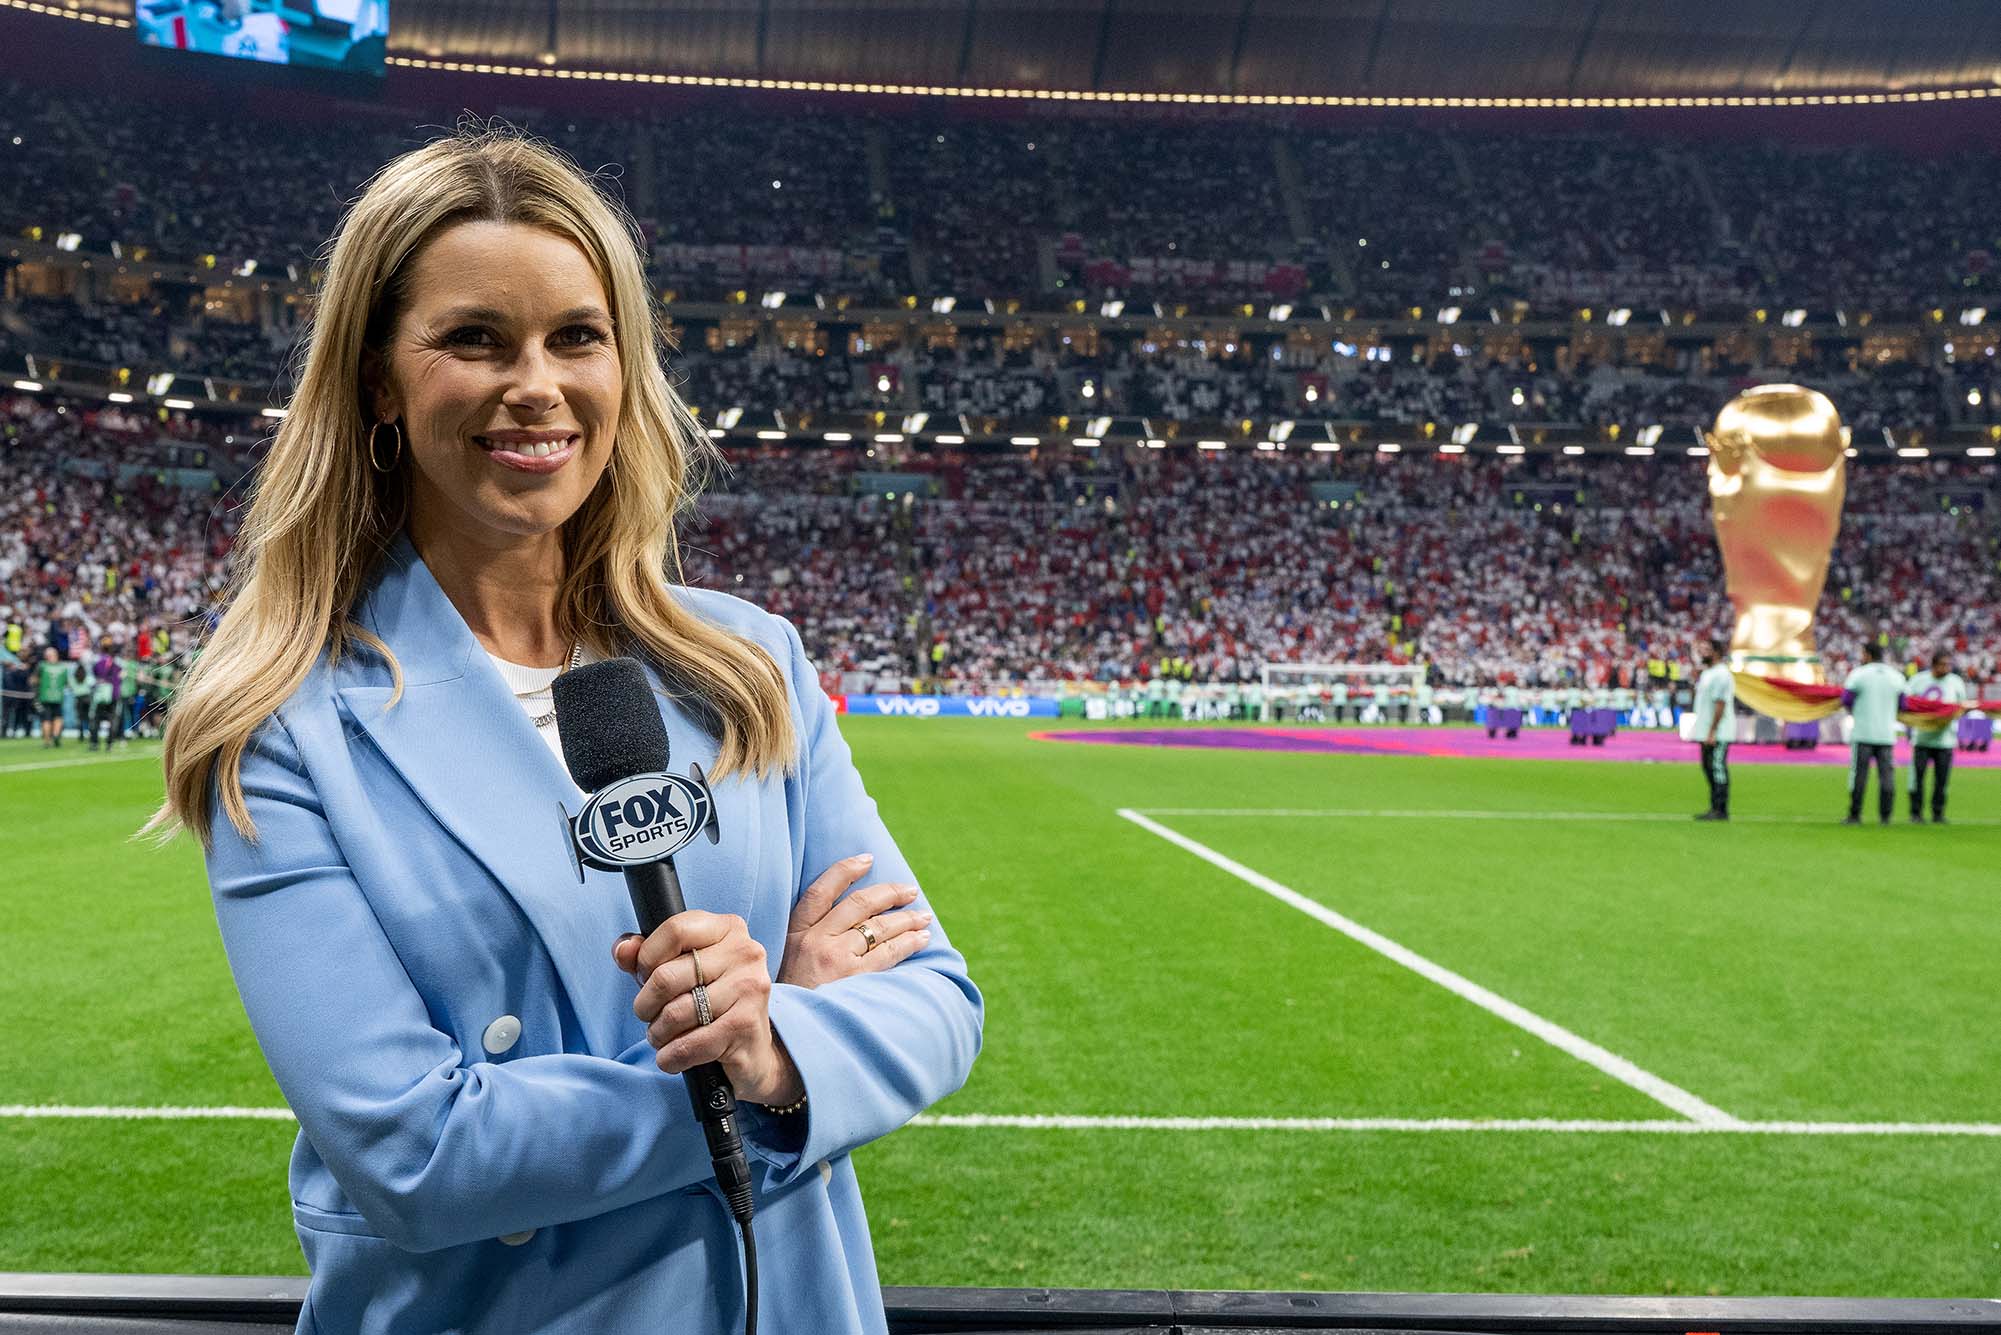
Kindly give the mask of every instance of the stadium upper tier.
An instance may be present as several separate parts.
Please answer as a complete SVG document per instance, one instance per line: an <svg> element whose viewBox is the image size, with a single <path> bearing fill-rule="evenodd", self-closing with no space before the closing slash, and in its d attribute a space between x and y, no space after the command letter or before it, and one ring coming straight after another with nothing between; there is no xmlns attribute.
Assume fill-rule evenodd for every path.
<svg viewBox="0 0 2001 1335"><path fill-rule="evenodd" d="M1878 147L1821 150L1793 145L1484 129L1318 128L1266 119L1153 120L1052 115L972 118L919 110L894 116L821 104L799 113L713 100L605 119L524 114L529 127L598 170L646 227L656 281L685 301L786 292L790 303L930 304L938 299L1095 314L1107 304L1263 316L1273 307L1384 318L1455 307L1570 318L1578 308L1745 318L1751 311L1883 319L1996 305L2001 157L1986 149L1917 157ZM350 122L241 117L0 84L0 225L9 235L121 261L135 274L173 262L303 293L343 206L376 168L426 135L371 108Z"/></svg>
<svg viewBox="0 0 2001 1335"><path fill-rule="evenodd" d="M737 450L682 537L688 580L742 595L795 620L816 663L856 684L933 674L964 689L1031 680L1137 680L1177 656L1201 679L1251 680L1263 661L1425 661L1439 685L1600 685L1653 656L1691 664L1697 646L1730 624L1701 461L1671 455L1642 460L1521 456L1062 448L1004 455L857 445ZM184 647L219 595L265 438L231 432L212 420L19 395L0 398L0 618L17 620L32 643L62 628L121 638L167 624ZM1943 644L1977 680L1992 678L2001 641L2001 588L1991 462L1857 462L1821 610L1820 646L1836 663L1854 662L1862 639L1886 631L1914 653Z"/></svg>

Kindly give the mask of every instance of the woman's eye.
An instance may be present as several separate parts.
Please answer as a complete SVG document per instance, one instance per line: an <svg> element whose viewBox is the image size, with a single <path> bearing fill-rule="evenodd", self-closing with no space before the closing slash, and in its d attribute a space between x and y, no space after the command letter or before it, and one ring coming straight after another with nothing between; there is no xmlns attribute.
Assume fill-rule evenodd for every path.
<svg viewBox="0 0 2001 1335"><path fill-rule="evenodd" d="M558 332L558 340L577 346L604 341L608 335L594 327L585 325L575 325ZM490 332L482 327L464 327L447 335L446 342L453 345L470 346L485 346L474 340L485 338Z"/></svg>

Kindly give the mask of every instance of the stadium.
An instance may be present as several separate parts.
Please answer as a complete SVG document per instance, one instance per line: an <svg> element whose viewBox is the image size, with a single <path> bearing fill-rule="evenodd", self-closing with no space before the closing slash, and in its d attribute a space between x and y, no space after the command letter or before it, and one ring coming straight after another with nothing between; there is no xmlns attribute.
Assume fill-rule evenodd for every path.
<svg viewBox="0 0 2001 1335"><path fill-rule="evenodd" d="M227 703L217 664L291 652L228 631L311 457L358 201L386 190L385 164L451 139L547 148L612 211L654 334L614 355L658 362L689 467L660 489L670 586L727 619L794 696L819 772L853 758L852 813L893 834L877 874L910 876L950 946L888 912L844 931L860 955L907 928L908 970L974 998L973 1038L940 1088L884 1055L899 1113L759 1201L766 1330L1878 1330L2001 1329L2001 1033L1992 1020L2001 793L1990 713L2001 706L2001 10L1955 0L1660 5L1634 0L1440 0L634 5L578 0L0 0L0 1017L0 1330L723 1330L747 1320L736 1251L703 1252L711 1315L563 1303L575 1266L639 1275L589 1231L641 1196L513 1215L463 1184L503 1170L442 1130L502 1123L507 1079L532 1062L612 1060L562 942L612 919L659 938L610 843L584 834L608 793L544 727L607 653L508 659L417 522L372 576L447 617L398 647L416 708L459 674L417 646L446 633L489 687L535 685L523 756L479 734L499 717L441 705L407 725L284 714L292 757L252 745L258 812L323 817L268 896L227 891L239 846L139 837L176 793L174 748ZM236 917L339 857L380 911L417 1024L462 1088L421 1142L443 1202L430 1232L366 1192L336 1146L392 1137L305 1098L307 1074L345 1069L372 982L325 897L282 940L297 999L269 1002ZM693 807L677 848L689 907L757 916L718 889L832 844L784 782L760 808L725 763L726 678L639 655L671 697L657 770ZM867 1280L833 1321L784 1304L821 1258L791 1250L800 1197L852 1188ZM353 475L438 514L437 445L369 426L367 362L345 381ZM447 1317L323 1278L371 1264L475 1266L490 1296ZM464 1029L401 931L480 946L514 990ZM805 992L876 997L829 1046L904 1004L779 970L800 939L779 911L765 945L779 1051ZM741 1124L748 1140L842 1095L803 1046ZM555 493L571 444L483 441L520 495ZM551 1178L606 1178L580 1098L547 1140ZM428 395L523 363L441 341ZM437 895L393 921L370 869ZM507 951L551 964L552 1000L527 995ZM587 369L594 354L564 339L542 364ZM338 815L348 760L372 801ZM774 881L793 904L824 867Z"/></svg>

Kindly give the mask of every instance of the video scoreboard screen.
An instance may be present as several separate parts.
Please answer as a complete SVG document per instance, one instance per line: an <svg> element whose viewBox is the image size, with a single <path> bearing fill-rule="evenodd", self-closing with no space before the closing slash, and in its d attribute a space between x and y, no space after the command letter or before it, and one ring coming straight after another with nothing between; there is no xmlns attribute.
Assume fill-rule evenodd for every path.
<svg viewBox="0 0 2001 1335"><path fill-rule="evenodd" d="M143 45L290 66L383 75L389 22L389 0L135 0L135 26Z"/></svg>

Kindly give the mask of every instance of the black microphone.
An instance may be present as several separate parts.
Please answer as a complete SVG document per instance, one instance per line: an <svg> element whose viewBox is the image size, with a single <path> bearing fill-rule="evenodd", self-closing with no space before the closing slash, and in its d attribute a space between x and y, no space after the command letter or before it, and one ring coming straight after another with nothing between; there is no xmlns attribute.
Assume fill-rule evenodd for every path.
<svg viewBox="0 0 2001 1335"><path fill-rule="evenodd" d="M672 855L700 832L717 839L713 799L697 765L689 778L668 774L669 741L647 677L637 659L622 657L577 667L554 678L553 695L564 762L577 785L591 796L571 826L582 861L605 870L622 869L642 934L648 935L687 908ZM737 1120L735 1095L719 1062L708 1062L684 1072L684 1080L694 1112L703 1127L717 1178L737 1222L747 1230L753 1211L752 1185Z"/></svg>

